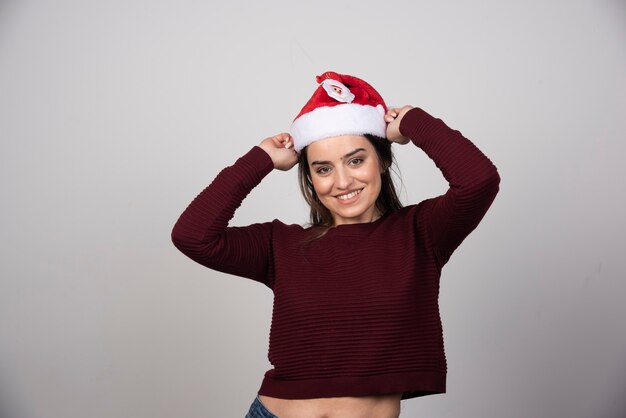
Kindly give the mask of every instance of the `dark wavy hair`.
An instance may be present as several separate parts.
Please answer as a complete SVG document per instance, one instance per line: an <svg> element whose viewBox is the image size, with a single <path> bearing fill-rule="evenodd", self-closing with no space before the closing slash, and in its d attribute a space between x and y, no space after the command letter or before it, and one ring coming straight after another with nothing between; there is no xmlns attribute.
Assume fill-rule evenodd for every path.
<svg viewBox="0 0 626 418"><path fill-rule="evenodd" d="M387 139L372 135L364 135L373 146L378 156L379 161L381 165L381 190L376 202L376 208L382 216L386 214L395 212L403 207L398 197L390 170L394 163L394 159L391 144ZM321 202L315 191L311 178L311 174L308 162L307 151L308 146L300 151L298 173L300 188L304 198L310 207L310 222L312 226L325 228L320 235L321 236L325 233L327 229L334 226L334 221L331 213Z"/></svg>

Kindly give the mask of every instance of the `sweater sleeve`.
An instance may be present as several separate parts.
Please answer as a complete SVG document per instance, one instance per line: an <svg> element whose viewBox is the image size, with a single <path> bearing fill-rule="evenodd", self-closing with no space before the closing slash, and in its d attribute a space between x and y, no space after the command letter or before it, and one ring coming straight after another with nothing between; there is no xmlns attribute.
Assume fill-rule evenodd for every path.
<svg viewBox="0 0 626 418"><path fill-rule="evenodd" d="M235 164L222 170L208 187L203 190L189 205L181 215L173 228L171 236L174 244L180 251L195 261L207 267L223 272L249 278L263 283L269 286L268 274L272 228L272 223L253 224L243 227L229 227L228 223L243 200L249 193L274 168L271 159L260 147L254 147L246 154L237 160Z"/></svg>
<svg viewBox="0 0 626 418"><path fill-rule="evenodd" d="M448 261L452 253L479 223L492 203L499 189L500 178L496 168L488 158L471 142L458 131L451 129L442 121L431 116L420 108L414 108L405 114L400 125L400 132L426 153L438 167L449 184L447 192L443 195L425 202L418 221L423 223L434 249L434 253L440 268Z"/></svg>

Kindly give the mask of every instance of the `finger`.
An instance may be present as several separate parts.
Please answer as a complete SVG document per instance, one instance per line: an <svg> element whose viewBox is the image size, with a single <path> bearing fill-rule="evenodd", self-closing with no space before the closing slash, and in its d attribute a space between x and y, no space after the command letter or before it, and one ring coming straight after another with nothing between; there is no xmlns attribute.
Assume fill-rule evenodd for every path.
<svg viewBox="0 0 626 418"><path fill-rule="evenodd" d="M290 134L286 133L281 133L283 134L279 134L280 138L280 145L288 149L293 147L293 140Z"/></svg>
<svg viewBox="0 0 626 418"><path fill-rule="evenodd" d="M273 143L276 147L283 147L284 145L284 136L287 134L281 133L271 137L271 139Z"/></svg>
<svg viewBox="0 0 626 418"><path fill-rule="evenodd" d="M405 105L400 107L396 106L392 106L388 107L388 113L394 113L396 117L404 113L413 108L413 106L409 105Z"/></svg>
<svg viewBox="0 0 626 418"><path fill-rule="evenodd" d="M384 120L388 123L393 122L396 118L397 117L397 113L391 112L389 112L385 115Z"/></svg>
<svg viewBox="0 0 626 418"><path fill-rule="evenodd" d="M394 119L398 117L399 113L398 109L394 108L390 108L385 115L385 120L388 122L393 121Z"/></svg>

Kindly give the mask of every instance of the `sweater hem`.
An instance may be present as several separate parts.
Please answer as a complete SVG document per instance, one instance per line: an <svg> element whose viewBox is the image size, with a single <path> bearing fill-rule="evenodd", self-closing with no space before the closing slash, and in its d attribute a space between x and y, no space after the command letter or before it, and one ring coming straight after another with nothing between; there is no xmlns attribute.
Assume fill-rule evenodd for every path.
<svg viewBox="0 0 626 418"><path fill-rule="evenodd" d="M353 397L383 395L402 393L402 398L406 399L434 394L446 393L446 373L431 371L418 371L380 375L352 377L339 377L299 380L281 380L266 375L259 390L259 394L284 399L306 399L336 397Z"/></svg>

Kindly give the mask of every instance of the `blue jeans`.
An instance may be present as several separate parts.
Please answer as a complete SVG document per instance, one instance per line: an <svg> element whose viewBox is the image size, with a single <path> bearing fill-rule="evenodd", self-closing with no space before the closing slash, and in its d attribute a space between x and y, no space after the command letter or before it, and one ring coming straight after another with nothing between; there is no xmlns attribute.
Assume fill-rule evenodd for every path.
<svg viewBox="0 0 626 418"><path fill-rule="evenodd" d="M273 414L262 404L257 396L253 402L245 418L279 418Z"/></svg>

